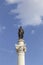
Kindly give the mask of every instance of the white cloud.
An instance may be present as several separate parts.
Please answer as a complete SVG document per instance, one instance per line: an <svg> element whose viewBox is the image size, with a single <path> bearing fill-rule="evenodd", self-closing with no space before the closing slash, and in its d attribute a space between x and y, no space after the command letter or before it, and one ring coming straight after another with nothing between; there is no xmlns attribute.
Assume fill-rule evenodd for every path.
<svg viewBox="0 0 43 65"><path fill-rule="evenodd" d="M6 28L5 26L0 25L0 33L4 31Z"/></svg>
<svg viewBox="0 0 43 65"><path fill-rule="evenodd" d="M13 4L20 1L21 0L5 0L5 2L9 4Z"/></svg>
<svg viewBox="0 0 43 65"><path fill-rule="evenodd" d="M20 17L22 19L21 24L24 25L30 25L34 26L38 25L43 24L42 19L41 21L41 16L43 16L43 0L16 0L16 2L21 1L22 1L22 4L18 6L18 9L17 7L16 12L20 13L21 14L17 17ZM15 4L15 0L5 0L9 2L9 3L13 3L14 2ZM13 11L14 9L12 10L13 14L15 11Z"/></svg>
<svg viewBox="0 0 43 65"><path fill-rule="evenodd" d="M15 3L15 0L5 0L8 4L12 4Z"/></svg>
<svg viewBox="0 0 43 65"><path fill-rule="evenodd" d="M19 11L21 14L21 18L23 18L23 22L20 22L24 25L33 25L34 26L42 24L41 17L42 14L43 16L43 0L36 0L38 1L34 0L25 0L23 4L19 9L21 11Z"/></svg>

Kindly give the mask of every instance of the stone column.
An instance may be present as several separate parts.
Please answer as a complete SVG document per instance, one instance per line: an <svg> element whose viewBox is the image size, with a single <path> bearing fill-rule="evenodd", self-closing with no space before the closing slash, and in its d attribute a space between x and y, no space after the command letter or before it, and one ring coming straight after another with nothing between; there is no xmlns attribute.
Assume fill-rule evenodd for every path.
<svg viewBox="0 0 43 65"><path fill-rule="evenodd" d="M25 58L26 46L23 39L19 39L17 46L16 44L16 49L18 56L18 61L17 65L25 65Z"/></svg>

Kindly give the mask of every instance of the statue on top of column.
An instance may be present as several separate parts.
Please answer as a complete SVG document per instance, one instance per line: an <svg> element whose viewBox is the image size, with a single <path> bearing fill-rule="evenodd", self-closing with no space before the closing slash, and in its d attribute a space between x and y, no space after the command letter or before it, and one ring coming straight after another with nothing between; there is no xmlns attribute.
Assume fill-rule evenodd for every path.
<svg viewBox="0 0 43 65"><path fill-rule="evenodd" d="M21 25L20 28L18 30L18 35L19 39L23 39L24 35L23 37L24 34L24 31Z"/></svg>

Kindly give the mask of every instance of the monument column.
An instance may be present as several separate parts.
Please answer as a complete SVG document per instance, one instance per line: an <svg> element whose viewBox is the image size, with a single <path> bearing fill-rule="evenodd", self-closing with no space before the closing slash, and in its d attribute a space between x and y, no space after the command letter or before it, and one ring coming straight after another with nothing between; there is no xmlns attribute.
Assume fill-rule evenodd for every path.
<svg viewBox="0 0 43 65"><path fill-rule="evenodd" d="M17 32L19 32L18 35L19 37L18 44L16 44L16 49L18 56L18 61L17 65L25 65L25 58L26 46L23 39L23 34L24 33L22 29L21 26L19 30L21 30ZM23 32L23 33L22 33L22 32Z"/></svg>

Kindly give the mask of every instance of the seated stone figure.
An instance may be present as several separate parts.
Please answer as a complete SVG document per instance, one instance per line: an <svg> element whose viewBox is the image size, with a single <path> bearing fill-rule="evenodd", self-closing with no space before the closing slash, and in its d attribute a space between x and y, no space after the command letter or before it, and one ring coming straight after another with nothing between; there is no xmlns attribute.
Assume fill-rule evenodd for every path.
<svg viewBox="0 0 43 65"><path fill-rule="evenodd" d="M20 28L18 30L18 35L19 39L23 39L24 30L23 29L21 25Z"/></svg>

